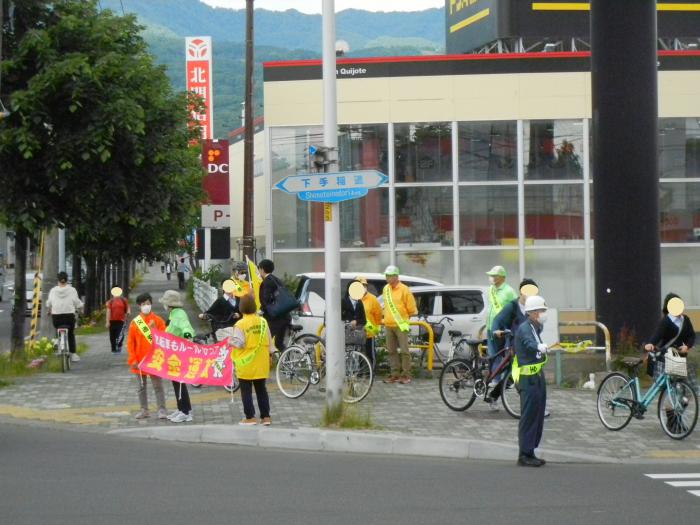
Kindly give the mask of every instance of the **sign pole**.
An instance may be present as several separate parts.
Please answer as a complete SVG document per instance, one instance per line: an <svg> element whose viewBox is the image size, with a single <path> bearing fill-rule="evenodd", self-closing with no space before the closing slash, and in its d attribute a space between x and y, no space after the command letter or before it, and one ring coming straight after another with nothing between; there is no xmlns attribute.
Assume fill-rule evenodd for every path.
<svg viewBox="0 0 700 525"><path fill-rule="evenodd" d="M324 218L325 251L326 347L327 372L326 381L326 402L329 416L335 413L341 408L343 379L345 374L343 338L340 310L341 305L340 260L340 236L338 203L327 203ZM322 63L324 102L324 143L328 151L328 162L325 172L338 172L337 139L337 105L336 82L335 27L335 0L323 0L323 59Z"/></svg>

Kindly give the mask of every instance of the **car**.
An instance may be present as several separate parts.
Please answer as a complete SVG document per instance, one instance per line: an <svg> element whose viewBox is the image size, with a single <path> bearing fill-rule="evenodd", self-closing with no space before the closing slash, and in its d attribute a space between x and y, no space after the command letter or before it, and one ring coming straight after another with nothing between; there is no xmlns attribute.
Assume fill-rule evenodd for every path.
<svg viewBox="0 0 700 525"><path fill-rule="evenodd" d="M295 295L300 304L300 308L293 316L293 323L302 325L304 333L317 333L322 325L325 312L325 272L313 272L298 274L299 281ZM350 272L341 272L341 292L345 293L347 287L356 277L361 276L367 280L368 291L378 297L381 303L381 294L386 282L384 274L376 273ZM400 275L400 281L410 287L419 286L440 286L439 282L428 279L406 275Z"/></svg>
<svg viewBox="0 0 700 525"><path fill-rule="evenodd" d="M25 307L25 316L31 316L33 305L33 299L34 281L35 273L34 272L30 273L25 273L25 300L26 298ZM14 285L13 283L8 286L8 291L10 294L14 294ZM43 279L42 274L39 274L39 278ZM41 312L41 302L39 306Z"/></svg>
<svg viewBox="0 0 700 525"><path fill-rule="evenodd" d="M465 338L474 339L485 337L485 331L487 307L487 287L474 285L456 285L454 286L420 286L410 288L416 299L419 315L425 317L426 321L433 323L440 321L444 317L450 317L452 321L444 321L445 328L441 339L438 343L439 358L442 362L448 355L451 344L448 330L460 330Z"/></svg>

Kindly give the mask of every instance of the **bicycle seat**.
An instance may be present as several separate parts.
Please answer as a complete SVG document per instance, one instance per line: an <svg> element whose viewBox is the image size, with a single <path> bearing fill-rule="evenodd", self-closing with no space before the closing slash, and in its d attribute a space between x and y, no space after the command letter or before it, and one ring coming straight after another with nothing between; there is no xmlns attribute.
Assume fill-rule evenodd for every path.
<svg viewBox="0 0 700 525"><path fill-rule="evenodd" d="M452 337L460 337L462 336L462 332L458 330L448 330L448 334Z"/></svg>
<svg viewBox="0 0 700 525"><path fill-rule="evenodd" d="M487 339L467 339L466 342L469 345L484 345L487 343Z"/></svg>
<svg viewBox="0 0 700 525"><path fill-rule="evenodd" d="M295 332L298 332L303 330L303 326L298 324L291 324L290 327L291 330Z"/></svg>

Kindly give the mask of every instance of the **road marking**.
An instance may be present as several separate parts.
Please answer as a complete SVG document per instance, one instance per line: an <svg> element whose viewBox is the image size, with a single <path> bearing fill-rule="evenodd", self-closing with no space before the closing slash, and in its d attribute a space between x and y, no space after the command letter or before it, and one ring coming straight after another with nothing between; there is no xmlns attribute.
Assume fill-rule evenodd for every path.
<svg viewBox="0 0 700 525"><path fill-rule="evenodd" d="M691 493L690 494L700 497L700 490L691 490L687 492Z"/></svg>
<svg viewBox="0 0 700 525"><path fill-rule="evenodd" d="M696 480L698 481L670 481L664 482L667 484L673 487L700 487L700 480Z"/></svg>
<svg viewBox="0 0 700 525"><path fill-rule="evenodd" d="M655 480L675 480L673 481L664 481L665 484L675 488L696 487L700 487L700 473L665 473L661 474L645 474L645 476ZM700 497L700 490L687 490L688 493L695 496ZM691 480L689 481L675 481L677 480Z"/></svg>
<svg viewBox="0 0 700 525"><path fill-rule="evenodd" d="M671 474L646 474L644 475L652 479L691 479L700 478L700 473L673 473Z"/></svg>

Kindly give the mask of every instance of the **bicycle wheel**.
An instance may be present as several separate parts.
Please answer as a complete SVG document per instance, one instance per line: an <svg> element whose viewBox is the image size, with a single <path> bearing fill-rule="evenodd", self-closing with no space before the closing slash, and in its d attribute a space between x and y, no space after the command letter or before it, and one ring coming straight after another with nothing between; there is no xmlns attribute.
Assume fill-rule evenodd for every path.
<svg viewBox="0 0 700 525"><path fill-rule="evenodd" d="M345 375L343 391L343 398L346 403L356 403L361 401L368 395L373 383L373 373L371 364L368 358L363 354L354 350L346 353L345 362Z"/></svg>
<svg viewBox="0 0 700 525"><path fill-rule="evenodd" d="M671 382L671 388L662 392L659 398L658 405L658 415L662 429L667 435L673 439L680 440L691 434L697 422L698 414L698 400L696 394L689 384L682 380L675 380Z"/></svg>
<svg viewBox="0 0 700 525"><path fill-rule="evenodd" d="M239 390L240 386L240 382L239 381L234 373L232 377L232 381L231 385L227 385L223 387L225 390L230 393L234 393Z"/></svg>
<svg viewBox="0 0 700 525"><path fill-rule="evenodd" d="M508 370L508 377L504 379L503 388L501 395L502 403L507 413L512 417L516 419L520 419L520 396L512 377Z"/></svg>
<svg viewBox="0 0 700 525"><path fill-rule="evenodd" d="M631 386L629 377L621 373L616 372L608 375L602 382L598 390L597 401L597 409L598 415L603 425L609 430L616 431L623 429L630 421L632 417L631 403L636 400L634 392Z"/></svg>
<svg viewBox="0 0 700 525"><path fill-rule="evenodd" d="M476 397L474 390L474 370L468 361L459 358L448 362L443 368L439 381L439 389L442 400L449 408L455 411L463 411L469 408L473 403Z"/></svg>
<svg viewBox="0 0 700 525"><path fill-rule="evenodd" d="M310 384L310 379L313 369L311 359L304 348L294 345L287 348L281 355L276 368L276 380L279 388L283 395L292 399L297 398L304 394L308 389Z"/></svg>

